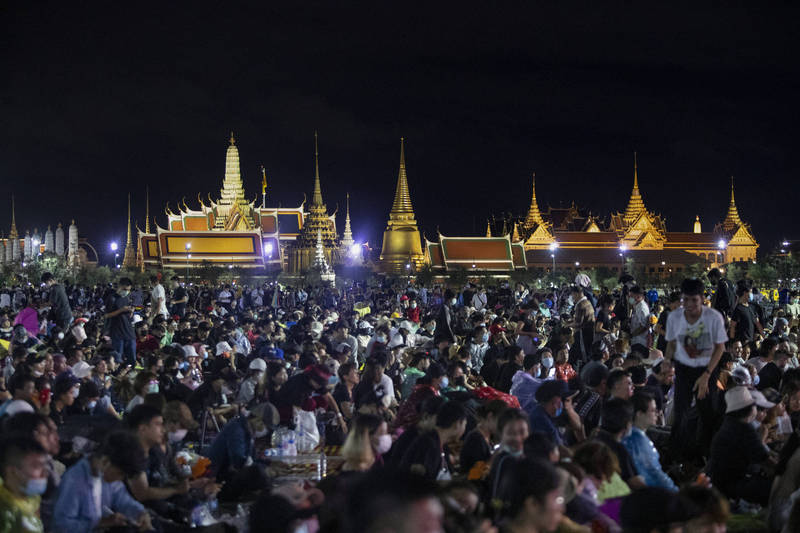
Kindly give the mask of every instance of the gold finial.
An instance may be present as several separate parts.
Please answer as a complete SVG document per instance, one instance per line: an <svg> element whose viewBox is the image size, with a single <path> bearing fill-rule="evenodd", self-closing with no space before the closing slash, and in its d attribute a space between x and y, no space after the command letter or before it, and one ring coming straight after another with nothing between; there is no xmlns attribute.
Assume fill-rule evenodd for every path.
<svg viewBox="0 0 800 533"><path fill-rule="evenodd" d="M323 203L319 173L318 134L316 130L314 133L315 153L315 177L313 193L312 200L312 205L320 206L324 204Z"/></svg>
<svg viewBox="0 0 800 533"><path fill-rule="evenodd" d="M640 213L646 210L638 185L638 167L637 152L634 152L634 180L633 189L625 212L623 218L624 224L629 224L633 223Z"/></svg>
<svg viewBox="0 0 800 533"><path fill-rule="evenodd" d="M267 187L267 183L265 167L261 164L262 182L262 195L265 194Z"/></svg>
<svg viewBox="0 0 800 533"><path fill-rule="evenodd" d="M396 217L407 218L414 218L413 207L411 202L405 161L404 148L404 138L401 137L400 163L395 197L390 214L390 218Z"/></svg>
<svg viewBox="0 0 800 533"><path fill-rule="evenodd" d="M149 204L149 186L146 186L146 206L145 229L145 233L148 234L150 233L150 227Z"/></svg>
<svg viewBox="0 0 800 533"><path fill-rule="evenodd" d="M490 221L487 218L487 224L486 237L488 238L492 237Z"/></svg>
<svg viewBox="0 0 800 533"><path fill-rule="evenodd" d="M634 188L638 188L638 168L637 153L635 150L634 155Z"/></svg>
<svg viewBox="0 0 800 533"><path fill-rule="evenodd" d="M738 209L735 203L734 186L734 177L731 175L731 191L729 207L725 220L723 222L723 227L727 232L742 224Z"/></svg>
<svg viewBox="0 0 800 533"><path fill-rule="evenodd" d="M229 141L231 146L234 146L235 144L235 140L234 133L232 130L230 133L230 137Z"/></svg>
<svg viewBox="0 0 800 533"><path fill-rule="evenodd" d="M538 203L536 195L535 182L535 171L532 174L532 195L531 202L528 213L523 224L524 228L531 229L536 224L542 224L544 221L538 207Z"/></svg>

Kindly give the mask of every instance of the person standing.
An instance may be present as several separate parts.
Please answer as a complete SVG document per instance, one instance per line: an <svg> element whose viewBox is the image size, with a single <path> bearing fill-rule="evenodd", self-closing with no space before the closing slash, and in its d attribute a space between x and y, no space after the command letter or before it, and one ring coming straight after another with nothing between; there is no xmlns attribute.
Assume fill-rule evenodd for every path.
<svg viewBox="0 0 800 533"><path fill-rule="evenodd" d="M172 314L180 317L181 319L185 315L188 299L188 295L187 291L181 283L178 276L173 276L171 280L173 286L172 299L171 301L172 305Z"/></svg>
<svg viewBox="0 0 800 533"><path fill-rule="evenodd" d="M575 346L570 358L570 363L578 363L578 367L588 362L594 338L595 326L595 311L594 307L581 286L577 285L573 285L570 290L571 296L574 303L573 311L573 322L571 325L575 330Z"/></svg>
<svg viewBox="0 0 800 533"><path fill-rule="evenodd" d="M131 279L123 277L119 280L117 292L110 294L106 302L106 312L105 317L108 321L108 327L113 347L119 358L118 363L123 361L131 365L135 365L136 338L132 322L132 308L128 299L132 285Z"/></svg>
<svg viewBox="0 0 800 533"><path fill-rule="evenodd" d="M740 280L736 286L737 303L730 316L729 331L729 337L733 340L739 341L744 345L754 340L756 329L761 329L754 311L750 304L752 293L747 280Z"/></svg>
<svg viewBox="0 0 800 533"><path fill-rule="evenodd" d="M166 318L168 316L168 312L166 304L166 293L164 288L160 283L158 276L150 276L151 290L151 310L152 316L157 315L161 315Z"/></svg>
<svg viewBox="0 0 800 533"><path fill-rule="evenodd" d="M682 307L668 315L666 331L667 349L665 356L665 361L674 361L675 371L673 420L671 438L676 450L691 448L696 443L698 452L707 454L716 421L709 383L715 383L719 372L718 366L727 338L722 313L703 305L704 286L700 280L687 278L681 284ZM692 436L685 426L684 419L695 397L699 418L697 432Z"/></svg>
<svg viewBox="0 0 800 533"><path fill-rule="evenodd" d="M630 296L629 302L632 307L630 322L631 345L640 344L649 348L651 346L650 327L650 311L645 299L645 295L643 289L638 285L630 288Z"/></svg>
<svg viewBox="0 0 800 533"><path fill-rule="evenodd" d="M41 278L42 282L48 287L49 294L49 298L55 323L62 331L66 331L73 320L72 312L64 286L56 281L52 273L48 272L44 272Z"/></svg>

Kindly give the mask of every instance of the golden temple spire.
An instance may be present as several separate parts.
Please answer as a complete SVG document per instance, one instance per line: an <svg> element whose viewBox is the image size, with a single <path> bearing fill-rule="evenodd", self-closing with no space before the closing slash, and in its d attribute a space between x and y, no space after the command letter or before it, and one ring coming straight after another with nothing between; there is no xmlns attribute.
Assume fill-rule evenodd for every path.
<svg viewBox="0 0 800 533"><path fill-rule="evenodd" d="M401 141L400 162L396 192L389 218L393 219L398 217L403 218L409 218L413 219L414 215L413 208L410 197L404 151L404 138L401 137Z"/></svg>
<svg viewBox="0 0 800 533"><path fill-rule="evenodd" d="M15 219L15 198L12 193L11 199L12 207L11 212L12 210L12 217L11 226L9 234L9 238L16 239L18 236Z"/></svg>
<svg viewBox="0 0 800 533"><path fill-rule="evenodd" d="M725 219L723 222L723 227L727 232L742 224L742 222L735 203L734 186L734 177L731 175L731 193L728 211Z"/></svg>
<svg viewBox="0 0 800 533"><path fill-rule="evenodd" d="M315 154L315 177L313 193L312 198L312 205L320 206L323 205L319 172L319 164L318 141L318 136L317 131L314 132Z"/></svg>
<svg viewBox="0 0 800 533"><path fill-rule="evenodd" d="M346 212L345 225L343 235L341 242L342 247L348 251L355 243L352 233L349 209L349 193L347 193L346 198Z"/></svg>
<svg viewBox="0 0 800 533"><path fill-rule="evenodd" d="M518 229L518 224L515 222L513 226L512 238L512 242L518 242L521 240L520 235Z"/></svg>
<svg viewBox="0 0 800 533"><path fill-rule="evenodd" d="M701 223L699 217L699 215L696 215L696 219L694 223L693 233L701 233L702 231Z"/></svg>
<svg viewBox="0 0 800 533"><path fill-rule="evenodd" d="M131 197L129 192L128 197L128 205L127 228L127 235L122 264L123 267L132 268L136 266L136 253L134 247L132 238L131 215Z"/></svg>
<svg viewBox="0 0 800 533"><path fill-rule="evenodd" d="M231 131L229 141L231 146L235 146L235 140L234 133L235 132Z"/></svg>
<svg viewBox="0 0 800 533"><path fill-rule="evenodd" d="M491 226L489 221L487 218L487 222L486 237L488 238L492 237L491 228Z"/></svg>
<svg viewBox="0 0 800 533"><path fill-rule="evenodd" d="M544 221L538 207L535 186L535 171L532 176L532 198L528 213L524 222L524 226L529 229L533 227L536 224L543 224Z"/></svg>
<svg viewBox="0 0 800 533"><path fill-rule="evenodd" d="M149 204L149 186L146 186L146 206L145 229L145 233L148 234L150 233L150 227Z"/></svg>
<svg viewBox="0 0 800 533"><path fill-rule="evenodd" d="M623 219L626 224L632 223L640 213L646 210L638 185L638 170L637 153L634 151L634 183L632 192Z"/></svg>

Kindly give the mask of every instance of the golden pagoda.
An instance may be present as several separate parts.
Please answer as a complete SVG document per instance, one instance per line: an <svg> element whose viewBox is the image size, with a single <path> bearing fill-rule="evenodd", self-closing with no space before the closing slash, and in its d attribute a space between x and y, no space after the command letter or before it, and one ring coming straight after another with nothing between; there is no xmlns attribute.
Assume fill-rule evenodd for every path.
<svg viewBox="0 0 800 533"><path fill-rule="evenodd" d="M219 200L216 204L217 212L214 229L241 230L253 229L254 225L252 205L245 199L243 183L241 177L238 147L237 149L233 132L231 132L226 158L225 174Z"/></svg>
<svg viewBox="0 0 800 533"><path fill-rule="evenodd" d="M731 190L730 201L727 213L722 225L723 229L726 231L732 231L737 227L741 225L742 223L735 201L734 188L734 180L731 176Z"/></svg>
<svg viewBox="0 0 800 533"><path fill-rule="evenodd" d="M538 207L538 202L537 202L535 185L536 175L534 171L532 178L532 198L530 206L524 222L523 227L528 230L532 230L537 225L543 224L544 221Z"/></svg>
<svg viewBox="0 0 800 533"><path fill-rule="evenodd" d="M137 265L137 257L132 238L131 221L131 205L130 194L128 194L128 206L127 229L127 235L125 248L123 257L122 266L125 268L135 268Z"/></svg>
<svg viewBox="0 0 800 533"><path fill-rule="evenodd" d="M318 136L316 131L314 135L315 149L315 173L312 200L298 237L290 247L288 270L292 273L299 273L307 271L314 263L317 252L318 242L321 238L321 246L324 251L325 258L329 265L338 264L341 253L335 226L335 215L329 215L322 195L319 169Z"/></svg>
<svg viewBox="0 0 800 533"><path fill-rule="evenodd" d="M391 273L401 273L406 271L406 264L413 264L419 266L424 260L421 245L421 240L410 197L404 152L404 139L401 139L400 163L395 196L384 233L382 249L379 264L380 270Z"/></svg>

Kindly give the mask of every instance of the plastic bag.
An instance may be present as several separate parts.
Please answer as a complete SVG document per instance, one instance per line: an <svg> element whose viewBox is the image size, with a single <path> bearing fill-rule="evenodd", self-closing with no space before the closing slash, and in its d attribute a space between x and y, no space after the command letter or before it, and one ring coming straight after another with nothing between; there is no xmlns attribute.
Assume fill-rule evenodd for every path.
<svg viewBox="0 0 800 533"><path fill-rule="evenodd" d="M311 451L317 447L320 443L320 436L315 414L311 411L307 411L294 407L294 414L295 431L297 434L297 449L299 453L306 453Z"/></svg>

